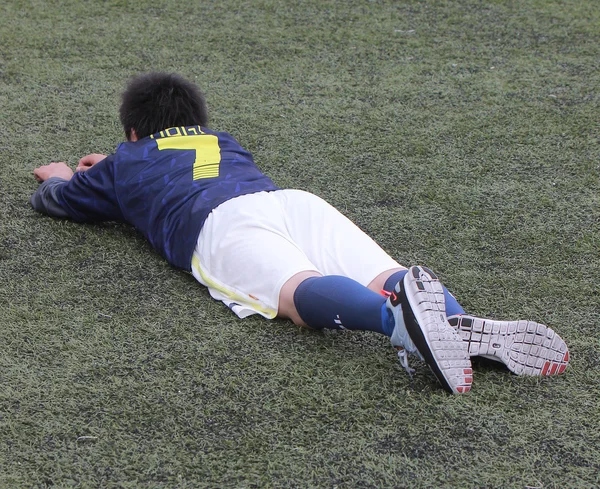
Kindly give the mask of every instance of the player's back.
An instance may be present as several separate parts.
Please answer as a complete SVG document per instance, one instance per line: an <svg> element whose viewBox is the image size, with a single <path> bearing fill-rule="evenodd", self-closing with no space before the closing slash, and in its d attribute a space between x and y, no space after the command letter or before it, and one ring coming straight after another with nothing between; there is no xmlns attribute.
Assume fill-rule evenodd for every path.
<svg viewBox="0 0 600 489"><path fill-rule="evenodd" d="M123 143L117 149L113 161L115 189L125 220L144 233L154 247L159 251L173 264L187 268L201 227L210 212L218 205L237 196L261 191L278 189L271 180L260 172L249 153L228 133L212 131L196 126L167 129L142 140Z"/></svg>

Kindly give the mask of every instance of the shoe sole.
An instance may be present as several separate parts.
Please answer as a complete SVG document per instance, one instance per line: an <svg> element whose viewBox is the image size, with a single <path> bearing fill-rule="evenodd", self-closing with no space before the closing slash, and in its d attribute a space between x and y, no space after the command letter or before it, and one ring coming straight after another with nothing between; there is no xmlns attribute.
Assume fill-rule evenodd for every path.
<svg viewBox="0 0 600 489"><path fill-rule="evenodd" d="M457 331L468 346L469 356L481 356L504 363L510 371L518 375L545 376L563 374L569 362L569 354L567 346L560 336L547 326L531 321L500 321L484 319L466 315L450 317L449 324Z"/></svg>
<svg viewBox="0 0 600 489"><path fill-rule="evenodd" d="M432 271L424 267L412 266L400 284L403 293L398 294L397 299L401 304L406 328L410 337L428 365L445 389L452 393L465 393L470 390L473 378L470 359L466 345L458 334L447 322L445 310L445 300L442 286L437 277Z"/></svg>

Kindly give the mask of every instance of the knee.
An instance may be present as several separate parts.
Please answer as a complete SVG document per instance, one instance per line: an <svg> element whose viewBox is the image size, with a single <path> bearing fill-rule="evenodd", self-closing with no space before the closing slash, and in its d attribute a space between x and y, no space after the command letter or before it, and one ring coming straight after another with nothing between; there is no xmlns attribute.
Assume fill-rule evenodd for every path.
<svg viewBox="0 0 600 489"><path fill-rule="evenodd" d="M296 308L294 300L294 295L298 286L305 280L311 277L319 277L323 275L316 271L303 271L290 278L283 286L280 292L278 310L278 317L290 319L297 325L306 326L305 322L301 318Z"/></svg>

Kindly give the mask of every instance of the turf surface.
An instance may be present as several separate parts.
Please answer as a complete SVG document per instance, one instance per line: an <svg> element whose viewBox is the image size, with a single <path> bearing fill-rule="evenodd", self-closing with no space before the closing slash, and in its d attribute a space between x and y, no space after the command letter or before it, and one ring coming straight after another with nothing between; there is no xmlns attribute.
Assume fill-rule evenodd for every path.
<svg viewBox="0 0 600 489"><path fill-rule="evenodd" d="M594 0L568 1L303 1L103 2L7 0L0 9L0 487L202 488L207 487L474 487L555 488L600 486L600 351L599 90L600 12ZM519 378L488 364L477 364L473 392L464 396L447 396L422 364L412 382L397 364L387 339L371 334L304 331L285 321L238 320L185 273L172 269L130 228L118 224L81 225L37 215L27 202L37 185L30 174L37 164L66 160L73 166L88 152L111 152L123 138L117 120L118 97L129 75L148 70L175 70L197 81L206 92L214 128L233 133L280 186L308 189L339 207L403 264L425 264L436 271L469 312L501 319L527 318L553 325L569 344L573 361L565 374L556 378Z"/></svg>

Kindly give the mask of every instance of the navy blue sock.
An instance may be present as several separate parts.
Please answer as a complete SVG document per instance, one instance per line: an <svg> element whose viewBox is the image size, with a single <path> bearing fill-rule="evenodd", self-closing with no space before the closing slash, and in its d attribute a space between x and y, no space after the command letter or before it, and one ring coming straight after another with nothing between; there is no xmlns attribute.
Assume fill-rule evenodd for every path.
<svg viewBox="0 0 600 489"><path fill-rule="evenodd" d="M312 277L305 280L298 286L294 294L294 303L301 318L310 327L316 329L332 329L368 330L381 333L390 336L394 325L385 305L386 298L351 279L346 277L330 275L332 276Z"/></svg>
<svg viewBox="0 0 600 489"><path fill-rule="evenodd" d="M458 314L465 314L465 312L452 294L448 291L446 287L442 285L446 304L446 315L450 316ZM384 285L384 291L391 292L396 284L401 280L402 280L407 272L407 270L402 270L392 274L386 281Z"/></svg>

